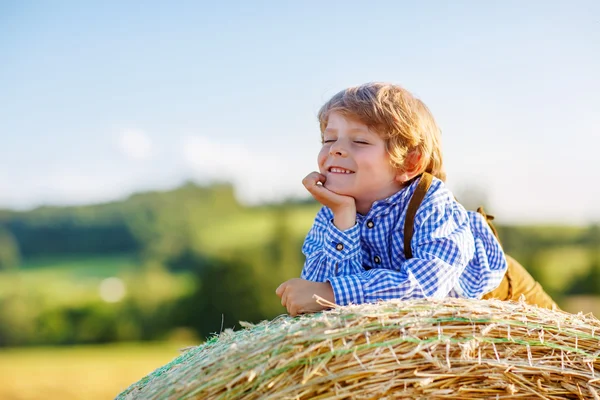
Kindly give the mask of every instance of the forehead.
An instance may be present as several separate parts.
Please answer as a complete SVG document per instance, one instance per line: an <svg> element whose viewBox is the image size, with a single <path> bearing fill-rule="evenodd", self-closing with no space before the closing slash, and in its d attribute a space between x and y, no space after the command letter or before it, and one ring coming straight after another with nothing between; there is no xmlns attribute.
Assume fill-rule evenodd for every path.
<svg viewBox="0 0 600 400"><path fill-rule="evenodd" d="M328 116L327 124L325 130L326 131L336 131L341 129L346 130L358 131L371 132L368 126L352 116L346 115L336 111L332 111Z"/></svg>

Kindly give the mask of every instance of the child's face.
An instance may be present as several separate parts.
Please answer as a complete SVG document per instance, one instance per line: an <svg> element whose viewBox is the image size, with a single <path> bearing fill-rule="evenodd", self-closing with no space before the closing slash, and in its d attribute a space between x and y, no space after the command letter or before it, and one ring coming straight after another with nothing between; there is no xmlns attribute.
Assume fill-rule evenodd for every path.
<svg viewBox="0 0 600 400"><path fill-rule="evenodd" d="M396 169L392 167L386 148L384 139L370 129L364 124L356 120L348 118L336 112L329 114L328 123L323 135L323 145L318 157L319 172L326 177L325 187L333 192L355 198L358 212L364 213L368 211L374 201L383 199L397 192L403 186L397 179L398 173Z"/></svg>

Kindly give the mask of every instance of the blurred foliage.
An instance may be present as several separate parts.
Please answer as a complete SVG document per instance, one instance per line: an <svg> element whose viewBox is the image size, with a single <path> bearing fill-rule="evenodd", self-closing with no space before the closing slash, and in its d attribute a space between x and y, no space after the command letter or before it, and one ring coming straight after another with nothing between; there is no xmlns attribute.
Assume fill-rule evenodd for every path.
<svg viewBox="0 0 600 400"><path fill-rule="evenodd" d="M225 184L198 186L190 183L171 191L139 193L119 202L81 207L45 207L25 212L0 210L0 346L71 344L165 339L181 331L191 331L204 338L237 325L239 321L259 322L285 312L274 292L282 281L299 276L303 261L301 246L319 207L314 201L287 202L246 208L236 201L232 186ZM589 227L541 226L497 226L505 250L519 260L558 302L566 294L600 294L600 228L594 225ZM112 302L102 297L101 286L109 277L118 277L125 288L124 296Z"/></svg>
<svg viewBox="0 0 600 400"><path fill-rule="evenodd" d="M21 257L18 243L13 234L5 229L0 228L0 271L5 270L10 270L15 269L19 266Z"/></svg>

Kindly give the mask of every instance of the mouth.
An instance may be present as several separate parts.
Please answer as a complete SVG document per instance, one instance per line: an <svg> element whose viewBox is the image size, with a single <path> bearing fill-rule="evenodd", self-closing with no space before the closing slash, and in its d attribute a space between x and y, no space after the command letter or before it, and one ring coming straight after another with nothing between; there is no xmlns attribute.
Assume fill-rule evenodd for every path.
<svg viewBox="0 0 600 400"><path fill-rule="evenodd" d="M344 168L338 167L333 166L328 168L328 172L338 174L352 174L355 172Z"/></svg>

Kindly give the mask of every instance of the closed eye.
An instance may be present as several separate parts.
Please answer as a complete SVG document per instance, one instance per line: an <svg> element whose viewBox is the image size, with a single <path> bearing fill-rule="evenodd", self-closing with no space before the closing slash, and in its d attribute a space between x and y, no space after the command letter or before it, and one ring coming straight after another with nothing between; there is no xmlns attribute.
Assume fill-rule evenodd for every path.
<svg viewBox="0 0 600 400"><path fill-rule="evenodd" d="M331 143L335 142L335 140L331 139L327 139L329 140L324 140L323 142L324 144Z"/></svg>
<svg viewBox="0 0 600 400"><path fill-rule="evenodd" d="M360 144L369 144L368 142L362 141L358 140L360 141L354 141L355 143Z"/></svg>

